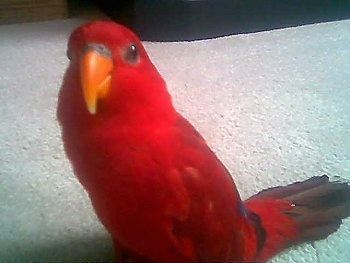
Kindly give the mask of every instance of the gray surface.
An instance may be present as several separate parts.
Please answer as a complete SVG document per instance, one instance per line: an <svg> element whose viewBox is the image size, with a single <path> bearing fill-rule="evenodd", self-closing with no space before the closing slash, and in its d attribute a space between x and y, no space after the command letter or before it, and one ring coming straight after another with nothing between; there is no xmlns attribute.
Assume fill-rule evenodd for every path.
<svg viewBox="0 0 350 263"><path fill-rule="evenodd" d="M194 42L172 43L144 43L151 57L167 82L177 108L196 125L232 173L243 197L247 197L263 188L288 183L324 173L350 179L350 20ZM63 152L58 125L55 118L57 94L68 61L65 56L66 40L70 32L81 21L75 20L5 26L0 26L0 122L0 262L18 261L79 260L104 260L113 258L112 247L109 237L95 217L86 194L75 178ZM347 262L350 257L350 221L348 218L338 232L325 240L295 247L274 258L271 262Z"/></svg>

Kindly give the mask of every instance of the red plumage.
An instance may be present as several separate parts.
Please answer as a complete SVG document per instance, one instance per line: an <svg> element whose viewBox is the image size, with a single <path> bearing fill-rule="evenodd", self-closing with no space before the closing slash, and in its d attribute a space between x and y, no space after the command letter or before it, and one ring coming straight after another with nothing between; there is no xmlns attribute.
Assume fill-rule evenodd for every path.
<svg viewBox="0 0 350 263"><path fill-rule="evenodd" d="M71 61L59 95L57 114L61 126L65 149L78 178L87 191L98 216L111 235L115 244L117 257L122 260L132 259L140 261L169 261L173 262L190 261L264 261L291 244L321 238L336 230L336 226L326 233L315 227L321 224L339 226L342 218L349 216L350 206L347 200L350 195L349 185L342 183L330 183L323 177L315 177L309 181L280 188L266 190L242 203L232 178L195 128L174 109L164 81L151 62L137 36L123 26L108 21L94 21L83 25L72 33L68 46L68 53ZM99 68L94 66L91 74L83 68L90 63L90 59L84 60L88 49L107 63L106 71L100 74L103 80L94 85L87 84ZM327 205L321 197L333 193L338 201L332 207L338 207L328 219L313 226L310 222L316 222L313 213L320 213ZM314 230L314 238L303 237L305 221L309 222L308 232ZM320 184L327 186L319 191L312 191L312 199L308 192ZM88 93L92 87L97 95L90 101ZM311 206L314 202L321 203L317 208ZM300 207L298 201L307 200Z"/></svg>

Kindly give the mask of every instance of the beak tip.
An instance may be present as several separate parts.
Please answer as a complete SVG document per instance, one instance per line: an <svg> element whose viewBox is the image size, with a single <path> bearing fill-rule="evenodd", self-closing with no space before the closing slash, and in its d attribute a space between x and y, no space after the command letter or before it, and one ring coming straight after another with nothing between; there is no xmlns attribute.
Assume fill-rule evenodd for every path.
<svg viewBox="0 0 350 263"><path fill-rule="evenodd" d="M96 107L92 106L90 106L89 108L88 106L88 111L91 115L95 115L96 113Z"/></svg>

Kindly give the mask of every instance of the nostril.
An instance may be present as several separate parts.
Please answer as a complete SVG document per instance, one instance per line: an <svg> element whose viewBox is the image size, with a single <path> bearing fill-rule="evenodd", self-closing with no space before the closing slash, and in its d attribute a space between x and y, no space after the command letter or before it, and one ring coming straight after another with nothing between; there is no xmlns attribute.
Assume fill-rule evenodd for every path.
<svg viewBox="0 0 350 263"><path fill-rule="evenodd" d="M101 54L102 55L109 57L113 56L112 55L111 52L108 47L107 48L104 44L96 43L88 43L85 48L88 49L92 49Z"/></svg>

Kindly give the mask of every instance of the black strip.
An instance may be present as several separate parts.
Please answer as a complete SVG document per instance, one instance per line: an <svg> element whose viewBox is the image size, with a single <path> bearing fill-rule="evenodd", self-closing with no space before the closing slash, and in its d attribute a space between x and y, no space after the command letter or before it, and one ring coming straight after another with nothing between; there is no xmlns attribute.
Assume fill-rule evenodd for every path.
<svg viewBox="0 0 350 263"><path fill-rule="evenodd" d="M261 221L260 217L256 214L252 212L248 212L247 215L248 218L254 226L257 240L257 249L255 254L254 257L255 258L259 255L262 250L264 245L266 241L266 232L261 223Z"/></svg>
<svg viewBox="0 0 350 263"><path fill-rule="evenodd" d="M173 41L201 39L241 33L247 33L314 23L346 19L350 18L350 0L295 0L291 1L271 0L260 1L258 0L188 0L133 0L125 1L93 0L97 6L107 13L110 17L119 22L124 23L133 29L140 36L142 40L161 41Z"/></svg>

